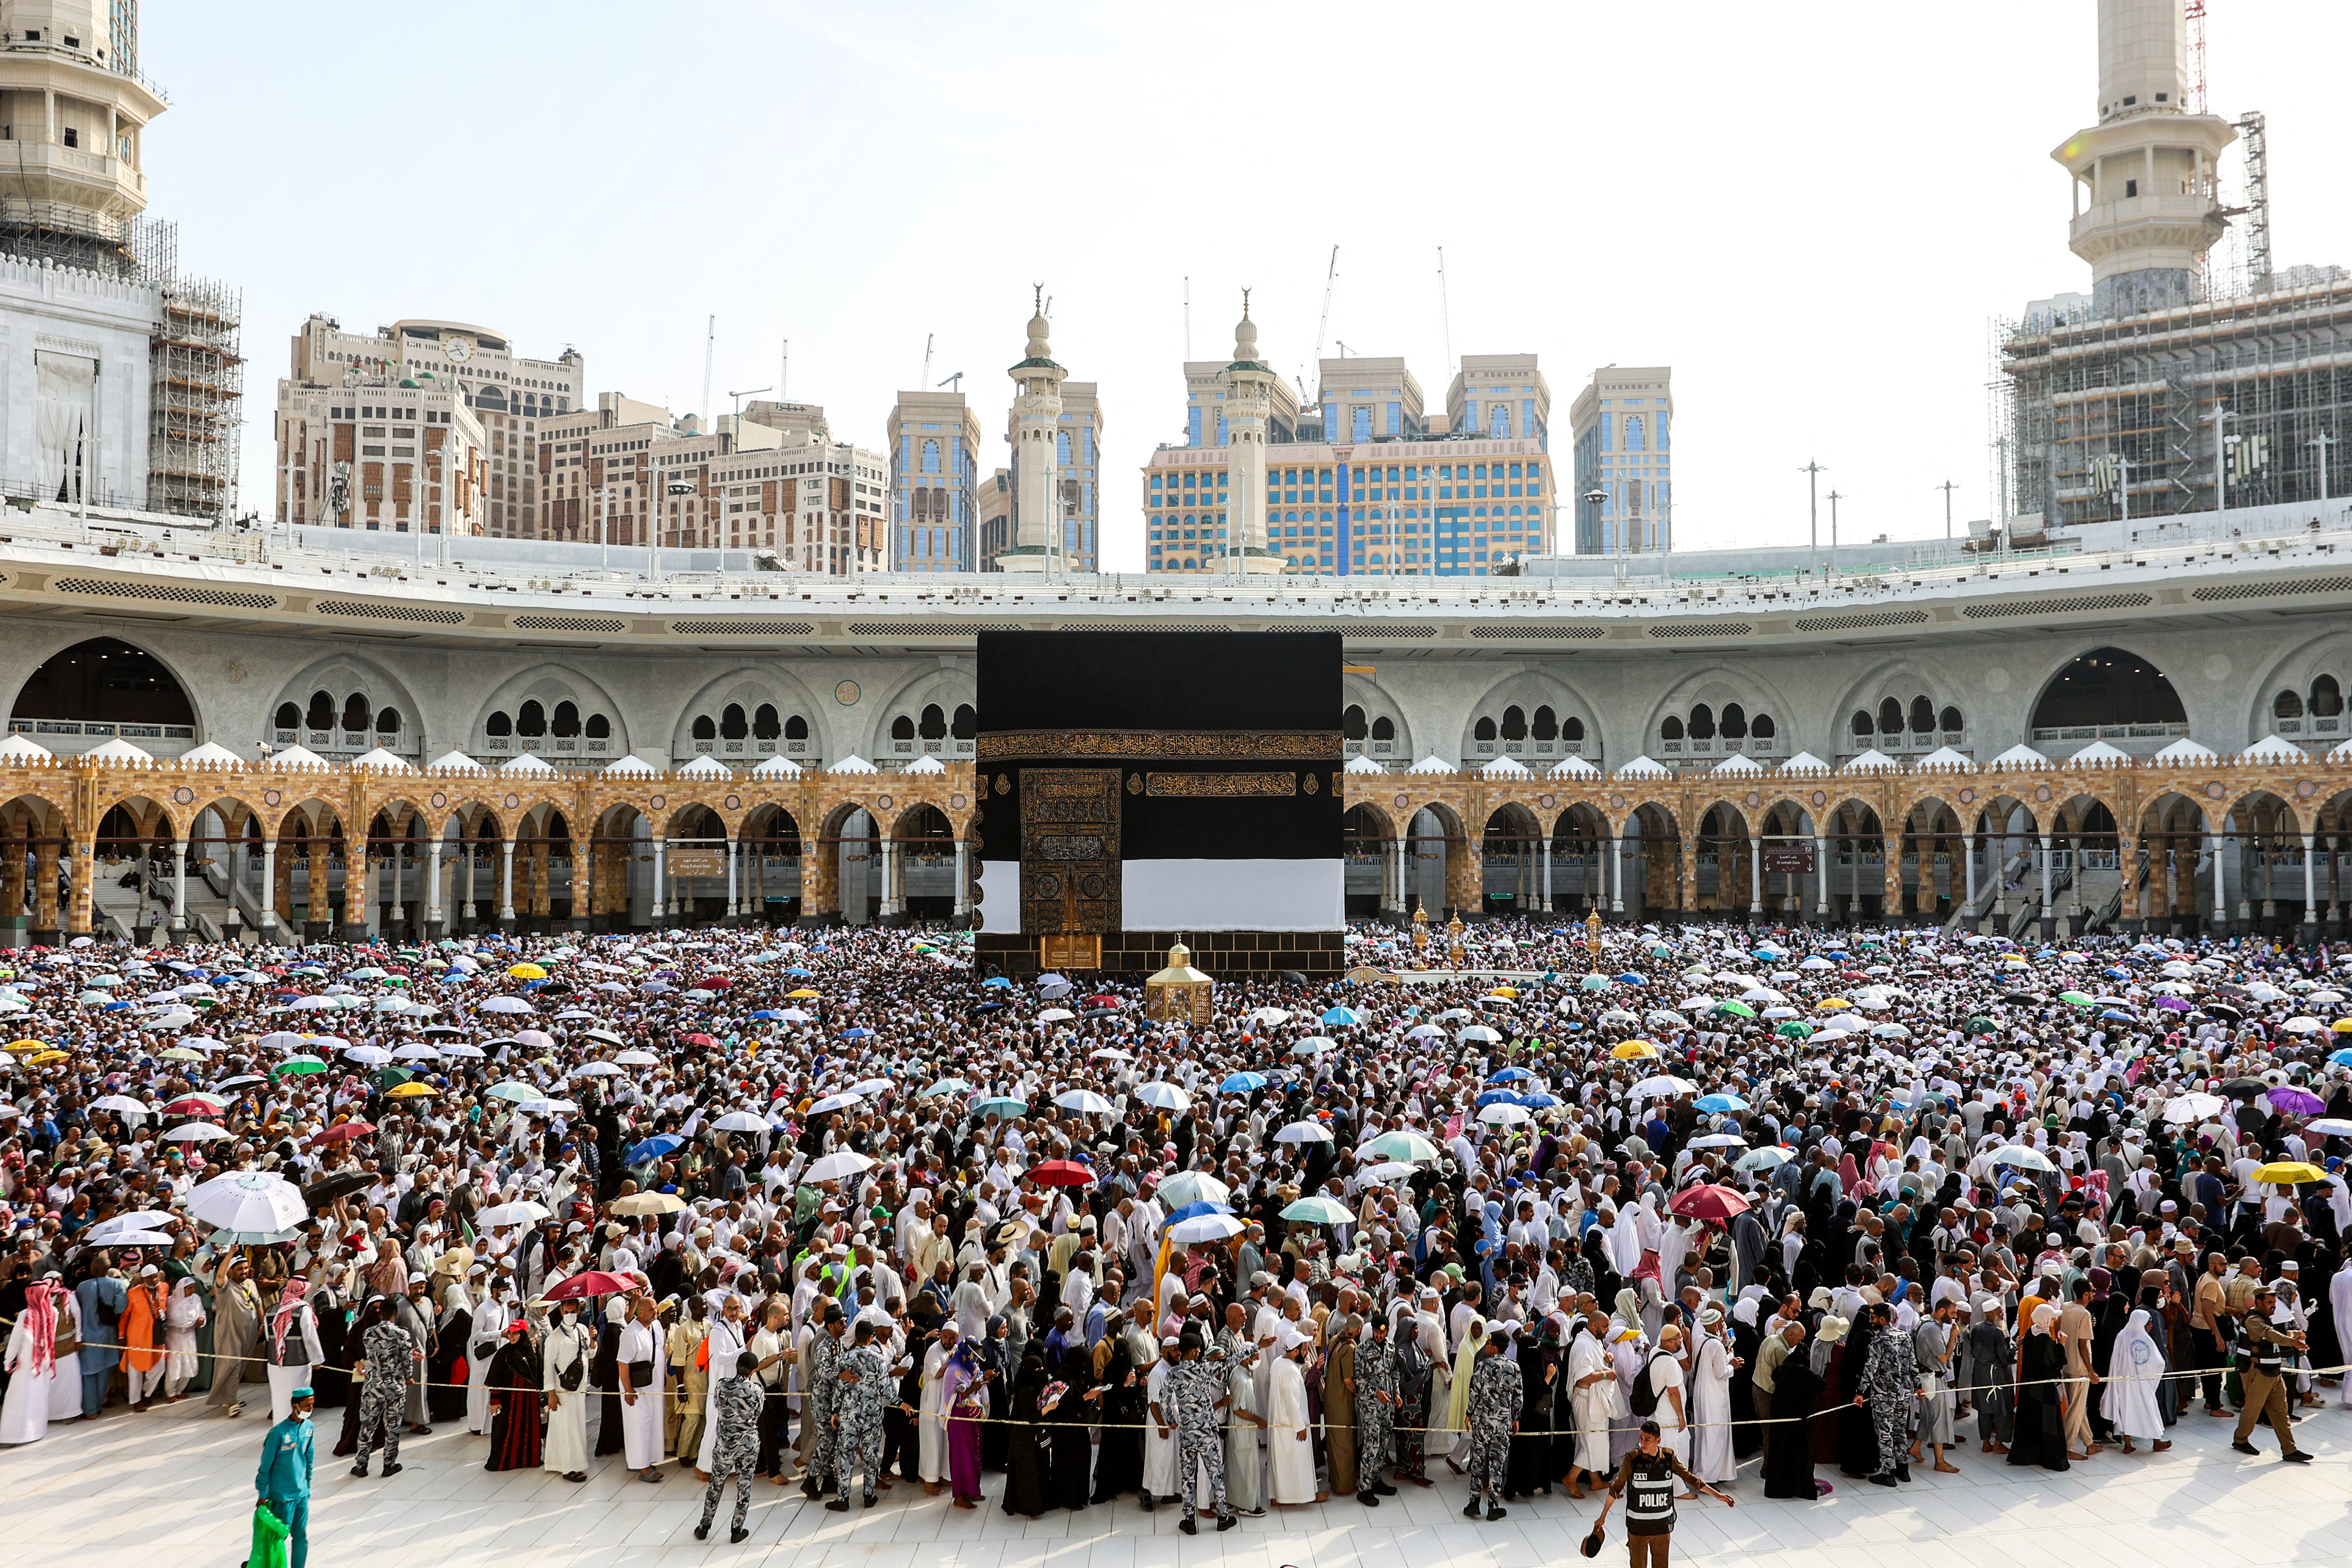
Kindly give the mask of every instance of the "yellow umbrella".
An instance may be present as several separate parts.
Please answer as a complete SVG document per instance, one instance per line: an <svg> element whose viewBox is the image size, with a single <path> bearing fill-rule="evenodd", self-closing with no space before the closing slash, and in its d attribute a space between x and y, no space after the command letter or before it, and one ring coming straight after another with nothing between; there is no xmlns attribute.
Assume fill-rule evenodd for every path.
<svg viewBox="0 0 2352 1568"><path fill-rule="evenodd" d="M2260 1183L2290 1185L2324 1182L2327 1179L2326 1172L2317 1165L2300 1162L2281 1162L2258 1166L2251 1174L2249 1180Z"/></svg>
<svg viewBox="0 0 2352 1568"><path fill-rule="evenodd" d="M541 966L536 963L526 962L510 965L507 972L509 976L517 979L534 980L547 978L548 972Z"/></svg>
<svg viewBox="0 0 2352 1568"><path fill-rule="evenodd" d="M438 1092L429 1086L419 1082L408 1081L396 1085L385 1091L387 1098L414 1098L434 1096Z"/></svg>
<svg viewBox="0 0 2352 1568"><path fill-rule="evenodd" d="M22 1058L24 1064L37 1066L50 1065L69 1060L69 1053L56 1049L46 1049L40 1052Z"/></svg>
<svg viewBox="0 0 2352 1568"><path fill-rule="evenodd" d="M1506 985L1496 987L1487 994L1491 996L1516 999L1520 995L1519 991L1515 988Z"/></svg>
<svg viewBox="0 0 2352 1568"><path fill-rule="evenodd" d="M1832 997L1819 1002L1816 1005L1821 1010L1838 1010L1850 1008L1854 1005L1846 999Z"/></svg>
<svg viewBox="0 0 2352 1568"><path fill-rule="evenodd" d="M22 1038L10 1043L4 1048L10 1053L19 1053L43 1051L51 1048L47 1042L27 1038Z"/></svg>
<svg viewBox="0 0 2352 1568"><path fill-rule="evenodd" d="M787 994L787 999L811 999L820 997L821 993L812 989L803 988Z"/></svg>
<svg viewBox="0 0 2352 1568"><path fill-rule="evenodd" d="M1611 1049L1612 1058L1629 1060L1655 1057L1658 1053L1656 1046L1643 1039L1634 1038L1621 1042Z"/></svg>
<svg viewBox="0 0 2352 1568"><path fill-rule="evenodd" d="M2352 1033L2352 1017L2344 1017L2335 1021L2329 1026L2332 1031L2341 1033Z"/></svg>

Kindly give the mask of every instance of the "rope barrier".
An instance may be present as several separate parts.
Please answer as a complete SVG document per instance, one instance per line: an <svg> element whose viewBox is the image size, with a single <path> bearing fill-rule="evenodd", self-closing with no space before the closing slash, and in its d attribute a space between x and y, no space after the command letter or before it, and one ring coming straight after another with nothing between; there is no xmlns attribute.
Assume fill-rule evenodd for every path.
<svg viewBox="0 0 2352 1568"><path fill-rule="evenodd" d="M1161 1429L1158 1422L1112 1423L1098 1421L1055 1421L1043 1417L953 1416L943 1411L940 1418L973 1424L1014 1425L1055 1428L1082 1427L1092 1430L1131 1430L1148 1432ZM1837 1414L1854 1406L1850 1400L1797 1414L1709 1422L1687 1421L1677 1430L1695 1431L1756 1426L1776 1426ZM2046 1386L2084 1389L2120 1381L2110 1377L2068 1376L1973 1385L1965 1392L1994 1394ZM426 1389L473 1390L479 1387L490 1393L529 1392L620 1397L620 1388L604 1389L586 1384L577 1390L512 1390L499 1385L445 1382L425 1379L405 1379L403 1387L416 1385ZM2238 1369L2169 1369L2153 1378L2121 1381L2165 1383L2183 1379L2193 1385L2206 1375L2223 1375ZM2352 1363L2323 1367L2284 1366L2279 1377L2352 1376ZM173 1352L159 1348L158 1355L196 1355L200 1360L233 1361L248 1367L262 1368L268 1364L257 1356L231 1356L220 1352ZM1426 1435L1466 1434L1468 1427L1435 1426L1410 1426L1391 1423L1389 1432ZM664 1398L683 1398L683 1375L673 1373L676 1382L667 1380L664 1389L635 1389L637 1394L654 1394ZM320 1371L345 1373L354 1386L361 1383L360 1367L344 1368L320 1363L309 1364L313 1378ZM1518 1431L1515 1435L1524 1436L1569 1436L1580 1435L1581 1428L1549 1427L1533 1432ZM770 1395L807 1400L808 1390L770 1389ZM1928 1396L1964 1392L1956 1385L1930 1391ZM112 1344L89 1346L126 1352L134 1347ZM1224 1423L1219 1429L1232 1431L1255 1423ZM1299 1428L1284 1426L1286 1431Z"/></svg>

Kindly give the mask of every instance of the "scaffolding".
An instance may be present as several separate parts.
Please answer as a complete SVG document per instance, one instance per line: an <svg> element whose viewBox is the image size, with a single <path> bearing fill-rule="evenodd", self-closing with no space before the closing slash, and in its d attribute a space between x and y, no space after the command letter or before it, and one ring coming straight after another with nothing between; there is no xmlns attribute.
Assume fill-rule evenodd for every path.
<svg viewBox="0 0 2352 1568"><path fill-rule="evenodd" d="M112 218L79 205L0 196L0 255L28 261L74 268L101 276L136 281L142 279L142 265L134 251L139 225L135 221Z"/></svg>
<svg viewBox="0 0 2352 1568"><path fill-rule="evenodd" d="M142 276L159 291L158 320L151 342L151 390L147 509L166 514L225 521L233 506L238 460L244 360L240 354L241 296L217 280L183 277L178 270L176 225L148 220L136 225L131 244Z"/></svg>
<svg viewBox="0 0 2352 1568"><path fill-rule="evenodd" d="M2016 514L2040 515L2053 527L2219 510L2336 499L2347 487L2332 481L2323 492L2324 437L2332 441L2352 430L2352 277L2337 268L2295 268L2265 279L2268 288L2207 298L2197 304L2122 317L2059 310L1996 323L1993 436ZM2226 485L2218 484L2216 453L2226 453Z"/></svg>

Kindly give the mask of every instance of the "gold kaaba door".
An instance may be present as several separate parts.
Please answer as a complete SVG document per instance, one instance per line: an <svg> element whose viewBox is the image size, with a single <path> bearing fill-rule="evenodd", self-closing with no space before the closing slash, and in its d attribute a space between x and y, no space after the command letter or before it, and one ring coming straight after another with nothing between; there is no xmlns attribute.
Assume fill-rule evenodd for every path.
<svg viewBox="0 0 2352 1568"><path fill-rule="evenodd" d="M1022 933L1028 936L1064 931L1113 933L1122 930L1119 768L1024 768L1021 782Z"/></svg>

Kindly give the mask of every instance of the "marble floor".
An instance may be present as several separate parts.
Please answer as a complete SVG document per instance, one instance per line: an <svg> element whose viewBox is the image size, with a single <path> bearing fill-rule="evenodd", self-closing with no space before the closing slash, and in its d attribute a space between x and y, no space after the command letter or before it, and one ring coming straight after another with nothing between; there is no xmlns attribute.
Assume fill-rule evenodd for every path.
<svg viewBox="0 0 2352 1568"><path fill-rule="evenodd" d="M604 1459L584 1485L547 1475L485 1472L485 1442L448 1426L404 1445L402 1475L357 1480L321 1450L310 1524L313 1562L438 1568L693 1568L704 1563L775 1568L1347 1568L1436 1563L1524 1568L1571 1560L1598 1505L1556 1498L1517 1502L1495 1524L1461 1518L1466 1488L1453 1477L1368 1510L1349 1499L1243 1520L1233 1531L1181 1535L1170 1507L1146 1516L1132 1500L1029 1521L1004 1515L993 1500L966 1512L903 1482L875 1509L837 1515L768 1482L756 1483L749 1541L729 1545L723 1510L709 1543L693 1540L702 1489L672 1467L656 1488ZM2019 1469L1964 1450L1959 1476L1926 1474L1898 1491L1841 1480L1832 1497L1811 1505L1765 1500L1752 1463L1734 1489L1739 1507L1685 1503L1673 1545L1676 1563L1737 1563L1755 1568L1909 1568L1921 1563L2179 1564L2185 1568L2352 1562L2352 1412L2331 1404L2297 1427L2316 1463L2285 1466L2266 1430L2260 1459L2230 1449L2229 1424L2191 1412L2164 1456L2105 1454L2062 1475ZM189 1404L60 1427L41 1444L0 1451L0 1515L8 1541L80 1568L149 1568L159 1560L230 1568L244 1557L266 1402L231 1424ZM1622 1562L1622 1533L1613 1523L1602 1563Z"/></svg>

